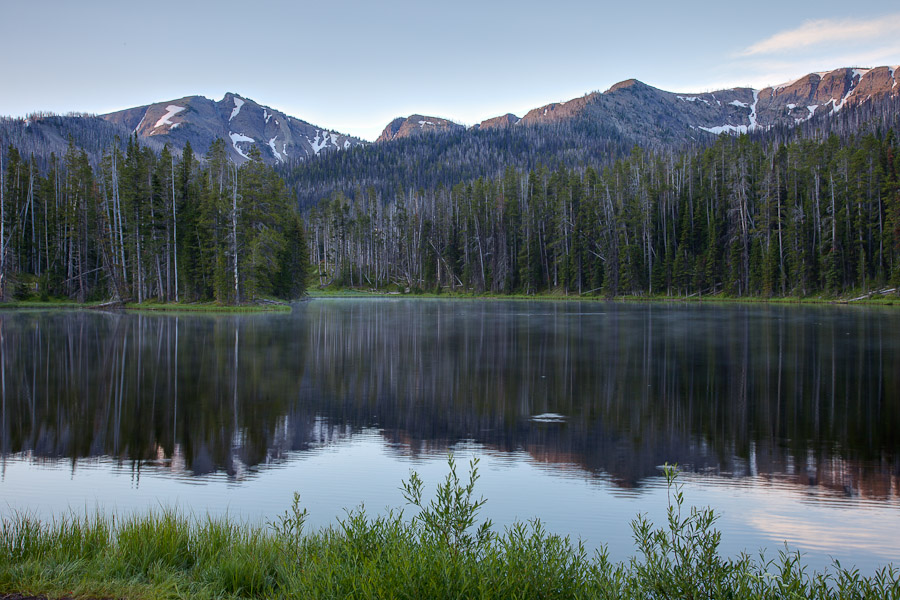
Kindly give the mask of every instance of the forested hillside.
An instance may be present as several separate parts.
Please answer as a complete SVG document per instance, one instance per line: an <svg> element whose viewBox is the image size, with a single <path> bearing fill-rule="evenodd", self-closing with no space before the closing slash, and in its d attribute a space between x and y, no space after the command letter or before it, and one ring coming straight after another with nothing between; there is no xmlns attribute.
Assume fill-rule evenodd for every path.
<svg viewBox="0 0 900 600"><path fill-rule="evenodd" d="M538 124L430 132L330 154L313 160L276 166L277 171L287 182L301 207L308 207L336 192L352 195L371 187L379 197L386 200L410 190L433 190L440 186L448 187L482 177L493 179L502 176L509 165L521 170L532 170L542 165L554 169L559 166L581 170L589 166L602 169L627 156L635 145L658 155L700 150L715 142L716 134L696 128L688 136L675 129L668 135L660 128L650 129L599 119L588 111L567 119ZM780 124L752 129L748 135L764 144L785 143L793 139L828 136L833 133L845 138L867 124L886 128L895 123L900 109L900 97L882 96L836 112L822 112L794 124Z"/></svg>
<svg viewBox="0 0 900 600"><path fill-rule="evenodd" d="M431 289L442 288L528 294L552 290L565 293L698 295L721 292L737 295L835 294L858 288L894 287L900 277L900 196L897 100L872 102L827 121L811 121L793 130L776 130L752 136L723 136L707 147L654 152L636 148L619 161L591 160L591 153L582 148L577 166L558 159L555 165L522 169L513 161L500 176L482 177L449 185L449 174L420 187L406 186L384 196L375 185L333 194L308 212L308 234L320 284ZM384 166L401 165L418 173L453 169L444 161L423 157L422 168L384 158ZM364 154L366 148L320 161L320 168ZM335 180L346 185L350 176Z"/></svg>
<svg viewBox="0 0 900 600"><path fill-rule="evenodd" d="M51 155L46 166L11 144L0 157L0 297L66 297L79 300L214 300L224 303L241 303L265 296L296 297L303 293L306 248L299 216L280 178L253 152L249 161L239 167L227 159L224 140L215 141L204 165L198 163L189 144L178 158L165 147L158 153L132 139L120 144L118 138L104 149L99 167L92 167L86 150L75 146L71 138L64 156Z"/></svg>
<svg viewBox="0 0 900 600"><path fill-rule="evenodd" d="M607 295L703 295L713 293L771 296L894 289L900 278L900 187L897 162L900 98L884 96L797 123L717 138L708 133L681 144L646 143L643 147L597 120L575 118L544 124L425 133L315 157L293 168L267 166L254 146L240 167L228 158L226 141L216 140L204 160L196 159L189 143L177 157L167 146L157 150L132 137L123 142L85 121L90 148L79 148L70 136L63 156L33 157L28 142L48 133L32 124L27 138L12 138L1 156L0 287L4 298L30 296L104 300L209 300L237 304L269 296L292 298L303 293L310 261L317 285L531 294L543 292Z"/></svg>

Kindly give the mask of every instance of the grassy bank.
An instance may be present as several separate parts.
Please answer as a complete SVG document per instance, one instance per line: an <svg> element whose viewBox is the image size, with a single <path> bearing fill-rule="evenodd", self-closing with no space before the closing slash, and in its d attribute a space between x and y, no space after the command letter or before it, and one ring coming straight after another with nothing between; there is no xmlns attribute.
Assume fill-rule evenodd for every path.
<svg viewBox="0 0 900 600"><path fill-rule="evenodd" d="M668 521L660 528L638 516L632 523L637 557L622 563L611 562L603 550L589 556L581 545L547 532L539 522L515 525L499 533L477 516L484 500L474 495L478 463L471 463L468 478L459 478L451 456L448 475L430 502L424 501L424 483L414 474L402 486L410 507L408 516L398 511L374 517L356 510L330 528L308 533L304 528L306 516L298 501L282 517L264 527L211 519L197 521L171 511L121 519L99 515L85 518L63 517L46 524L22 515L3 522L0 532L0 592L93 597L146 598L681 598L900 598L900 572L887 567L871 578L836 566L824 573L806 572L796 555L784 553L774 560L722 557L718 551L720 536L714 529L715 515L709 510L685 509L673 468L667 470L671 490Z"/></svg>
<svg viewBox="0 0 900 600"><path fill-rule="evenodd" d="M277 301L256 304L236 305L223 305L212 302L204 303L177 303L173 302L161 303L152 301L141 303L128 303L122 306L125 310L132 311L175 312L235 313L260 312L290 312L291 308L289 304Z"/></svg>
<svg viewBox="0 0 900 600"><path fill-rule="evenodd" d="M289 304L274 301L260 304L233 305L223 305L212 302L191 303L179 302L165 302L149 301L142 303L115 303L93 302L81 303L70 301L54 301L16 301L4 303L0 303L0 309L66 310L96 309L101 310L119 310L149 312L188 312L221 313L276 312L288 312L292 309Z"/></svg>
<svg viewBox="0 0 900 600"><path fill-rule="evenodd" d="M528 294L515 293L511 294L480 293L456 291L406 291L345 288L310 289L308 295L312 298L360 298L371 297L416 298L469 299L484 300L522 300L529 301L552 300L576 301L654 302L705 303L783 304L809 304L814 305L833 304L890 306L900 306L900 296L893 292L885 294L866 292L859 290L838 296L778 296L772 297L750 296L732 296L724 293L704 295L672 296L663 294L632 296L617 296L611 297L595 294L567 294L556 291Z"/></svg>

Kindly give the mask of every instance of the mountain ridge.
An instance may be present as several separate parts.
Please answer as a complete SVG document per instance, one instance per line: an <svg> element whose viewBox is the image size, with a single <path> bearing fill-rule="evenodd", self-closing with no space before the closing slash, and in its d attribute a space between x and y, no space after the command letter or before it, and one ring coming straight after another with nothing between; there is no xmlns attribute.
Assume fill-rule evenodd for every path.
<svg viewBox="0 0 900 600"><path fill-rule="evenodd" d="M154 138L182 149L187 141L202 154L217 137L231 142L227 146L230 157L238 163L248 160L250 148L255 145L268 163L286 162L292 158L307 159L322 152L344 149L364 143L361 139L317 126L232 92L227 92L219 102L197 95L154 103L101 115L107 121L119 124L143 139Z"/></svg>
<svg viewBox="0 0 900 600"><path fill-rule="evenodd" d="M669 92L632 78L615 83L603 92L596 91L566 101L550 103L531 109L521 118L512 113L484 120L468 129L551 124L586 116L618 122L629 121L641 123L650 117L669 126L717 135L723 133L740 133L782 125L795 125L808 120L818 114L835 113L847 106L857 105L877 95L900 96L900 85L896 77L899 66L880 66L872 68L843 67L829 71L810 73L789 82L761 88L737 87L705 92ZM417 134L416 128L399 129L387 136L390 123L376 143ZM431 127L430 131L448 130L451 126L462 127L451 121L416 114L408 118L444 122L451 125ZM402 117L391 122L396 124L402 121Z"/></svg>
<svg viewBox="0 0 900 600"><path fill-rule="evenodd" d="M668 92L632 78L617 82L604 91L594 91L566 101L550 103L530 109L522 118L510 112L467 127L450 119L418 113L390 121L373 144L391 143L425 134L471 136L473 132L506 131L527 143L535 137L518 133L534 127L547 126L558 129L573 124L582 136L606 136L628 145L658 148L710 140L722 133L736 134L761 131L780 126L794 127L817 117L825 118L883 96L900 97L899 66L880 66L871 68L847 67L807 74L790 81L758 89L739 87L700 93ZM134 135L157 152L166 144L178 152L189 142L196 153L203 156L216 138L224 138L230 158L239 163L248 160L251 148L257 148L263 161L273 165L294 165L325 154L371 144L363 139L309 123L234 92L227 92L219 101L195 95L128 108L101 115L56 116L35 114L28 118L0 120L0 139L46 158L64 152L69 134L97 160L117 135L121 139Z"/></svg>

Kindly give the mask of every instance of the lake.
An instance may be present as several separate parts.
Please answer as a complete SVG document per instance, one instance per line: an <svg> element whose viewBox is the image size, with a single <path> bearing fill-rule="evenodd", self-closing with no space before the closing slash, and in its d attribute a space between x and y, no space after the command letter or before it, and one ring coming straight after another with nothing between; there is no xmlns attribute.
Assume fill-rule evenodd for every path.
<svg viewBox="0 0 900 600"><path fill-rule="evenodd" d="M415 469L432 492L447 472L447 454L453 451L462 473L471 457L480 458L477 491L488 499L482 514L499 527L538 517L550 531L582 539L590 549L606 544L615 560L633 555L630 519L642 512L662 525L668 496L660 465L678 462L687 503L716 509L726 554L766 552L772 558L787 544L819 570L836 558L867 573L889 562L900 563L900 364L900 310L872 307L386 299L317 299L297 305L290 314L165 315L87 311L0 311L0 517L19 511L46 518L69 511L126 513L174 506L199 517L210 513L262 524L285 511L297 490L314 526L328 526L361 504L372 514L403 505L400 483Z"/></svg>

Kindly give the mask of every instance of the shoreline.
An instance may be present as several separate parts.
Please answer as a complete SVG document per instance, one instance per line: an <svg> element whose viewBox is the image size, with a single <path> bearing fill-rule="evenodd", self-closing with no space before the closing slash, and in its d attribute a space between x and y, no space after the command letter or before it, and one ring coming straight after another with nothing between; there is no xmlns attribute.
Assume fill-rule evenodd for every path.
<svg viewBox="0 0 900 600"><path fill-rule="evenodd" d="M87 302L83 303L64 301L13 301L6 303L0 303L0 311L5 310L103 310L119 312L154 312L177 313L189 312L194 313L247 313L270 312L289 312L293 309L289 303L280 301L270 301L260 304L236 305L221 305L213 303L160 303L154 302L141 304L133 303L107 302Z"/></svg>
<svg viewBox="0 0 900 600"><path fill-rule="evenodd" d="M768 298L755 296L736 297L719 294L702 296L668 296L664 295L642 296L628 296L566 295L555 293L545 293L533 295L517 294L479 294L455 292L390 292L378 290L364 290L344 288L337 290L310 290L306 297L310 299L346 298L380 298L478 300L562 301L641 303L752 304L804 305L821 305L900 306L900 295L874 292L862 295L854 294L843 297L809 296L781 296Z"/></svg>
<svg viewBox="0 0 900 600"><path fill-rule="evenodd" d="M559 293L541 293L536 295L450 292L407 292L343 288L326 290L309 290L303 298L290 303L286 301L268 300L256 304L238 305L221 305L209 302L189 303L160 303L155 301L142 303L52 301L20 301L0 302L0 310L103 310L128 312L183 313L197 313L216 314L290 312L294 303L320 299L433 299L472 301L533 301L569 302L660 303L709 304L768 304L775 305L900 307L900 296L893 292L885 294L878 291L860 294L856 293L838 297L816 296L785 296L767 297L751 296L737 297L720 294L700 296L670 296L664 295L642 296L629 296L567 295Z"/></svg>

